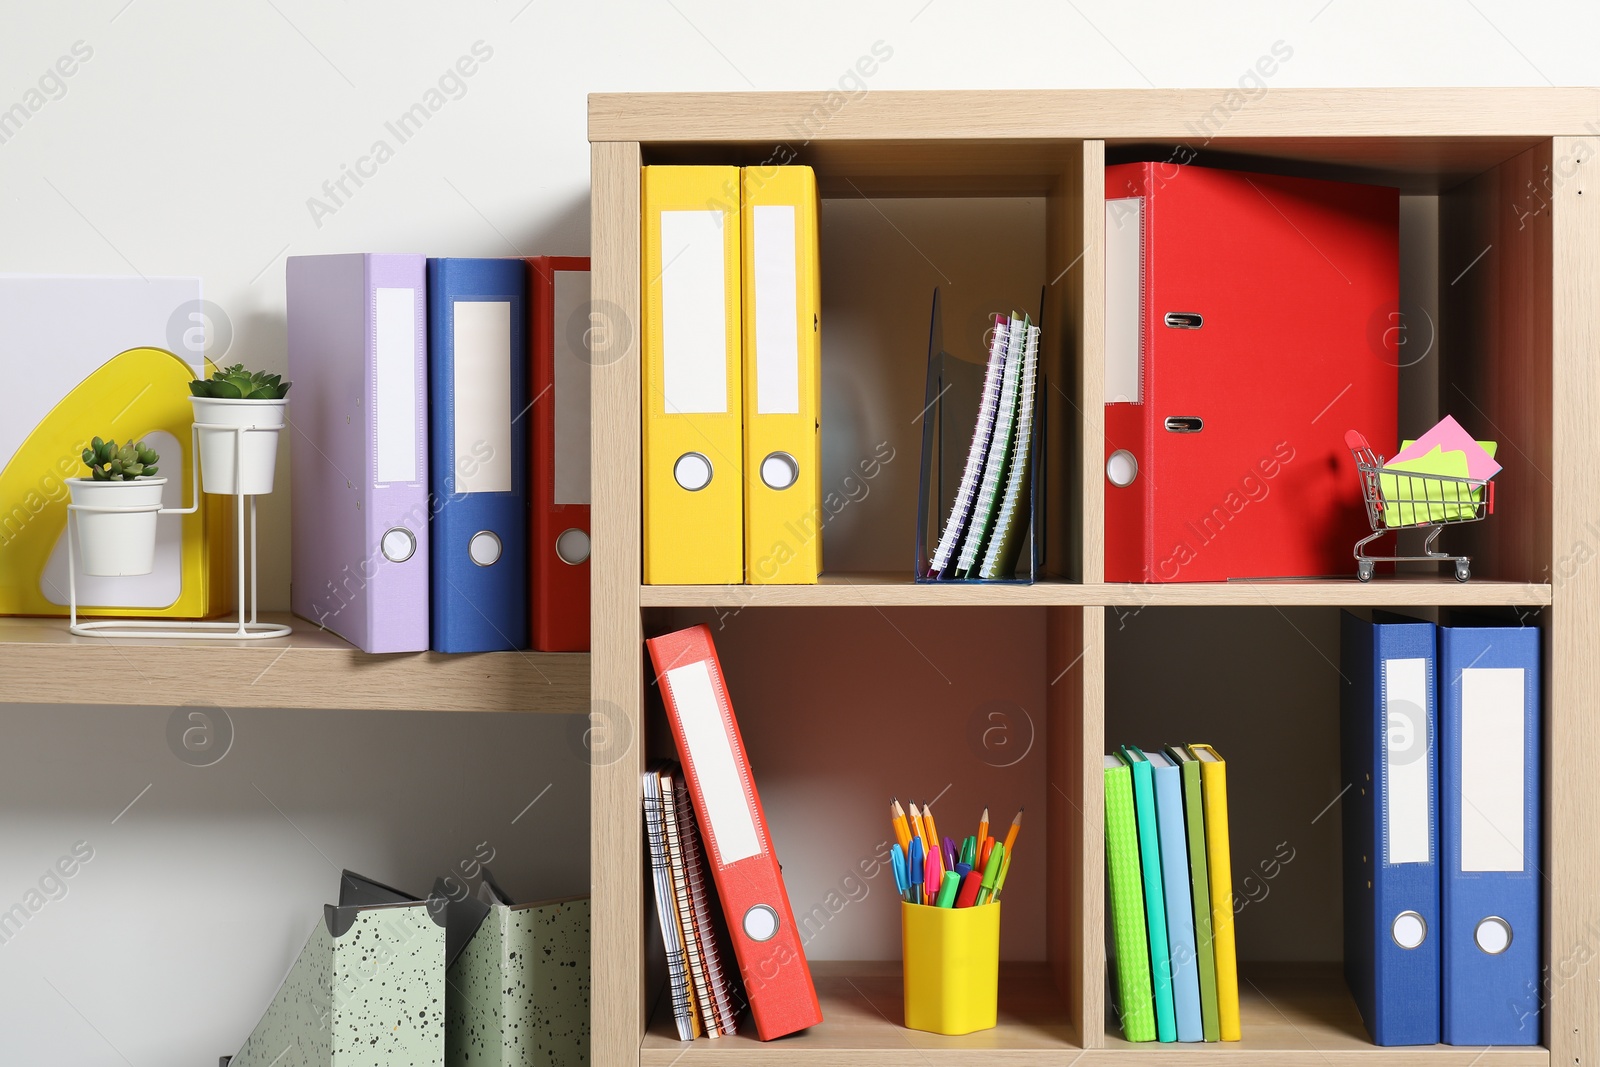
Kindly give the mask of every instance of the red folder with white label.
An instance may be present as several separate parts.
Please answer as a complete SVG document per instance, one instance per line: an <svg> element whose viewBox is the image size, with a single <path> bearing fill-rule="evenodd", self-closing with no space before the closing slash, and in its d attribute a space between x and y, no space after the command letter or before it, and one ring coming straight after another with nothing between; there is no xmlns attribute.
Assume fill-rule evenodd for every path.
<svg viewBox="0 0 1600 1067"><path fill-rule="evenodd" d="M702 625L646 640L707 850L708 858L742 975L758 1038L767 1041L821 1023L821 1010L759 800L709 628Z"/></svg>
<svg viewBox="0 0 1600 1067"><path fill-rule="evenodd" d="M541 651L588 651L590 614L590 347L606 343L593 333L614 327L591 314L589 258L540 256L527 258L531 302L531 472L531 647Z"/></svg>
<svg viewBox="0 0 1600 1067"><path fill-rule="evenodd" d="M1105 578L1113 582L1185 582L1268 576L1347 575L1351 545L1369 533L1355 464L1343 441L1346 429L1357 426L1382 456L1395 453L1399 365L1420 360L1432 343L1425 324L1406 325L1399 316L1398 189L1180 165L1169 163L1124 163L1106 168Z"/></svg>

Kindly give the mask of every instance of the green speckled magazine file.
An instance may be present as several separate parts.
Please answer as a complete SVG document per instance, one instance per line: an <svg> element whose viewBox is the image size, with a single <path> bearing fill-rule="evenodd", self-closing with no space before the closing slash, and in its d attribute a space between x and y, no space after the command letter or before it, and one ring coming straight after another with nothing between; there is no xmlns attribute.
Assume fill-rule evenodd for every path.
<svg viewBox="0 0 1600 1067"><path fill-rule="evenodd" d="M228 1067L343 1067L354 1064L404 1064L410 1067L442 1067L444 1060L445 934L442 909L347 871L342 874L339 905L328 905L272 1002Z"/></svg>
<svg viewBox="0 0 1600 1067"><path fill-rule="evenodd" d="M484 888L492 900L475 933L449 965L447 986L446 1065L453 1067L574 1067L589 1063L590 951L590 902L588 897L513 906L485 869Z"/></svg>

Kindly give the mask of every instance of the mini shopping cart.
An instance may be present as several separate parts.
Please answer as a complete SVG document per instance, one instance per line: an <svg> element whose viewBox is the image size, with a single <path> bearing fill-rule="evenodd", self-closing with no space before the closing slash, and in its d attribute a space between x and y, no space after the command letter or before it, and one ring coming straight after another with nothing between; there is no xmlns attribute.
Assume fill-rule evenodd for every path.
<svg viewBox="0 0 1600 1067"><path fill-rule="evenodd" d="M1453 555L1435 550L1434 546L1444 526L1479 521L1494 511L1494 486L1491 480L1386 470L1383 457L1376 455L1363 435L1353 430L1346 433L1346 443L1355 458L1372 534L1357 542L1354 549L1359 581L1371 581L1376 562L1426 561L1453 561L1456 580L1464 582L1470 578L1470 557ZM1407 529L1429 529L1421 555L1367 555L1364 548L1384 535Z"/></svg>

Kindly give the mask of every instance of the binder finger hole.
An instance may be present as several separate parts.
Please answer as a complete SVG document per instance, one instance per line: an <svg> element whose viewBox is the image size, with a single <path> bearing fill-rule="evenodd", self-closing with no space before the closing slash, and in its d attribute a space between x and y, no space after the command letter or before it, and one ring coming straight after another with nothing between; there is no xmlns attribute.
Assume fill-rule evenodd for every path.
<svg viewBox="0 0 1600 1067"><path fill-rule="evenodd" d="M1396 944L1405 949L1414 949L1422 945L1427 935L1427 925L1425 919L1416 911L1405 911L1396 916L1392 925L1392 937Z"/></svg>
<svg viewBox="0 0 1600 1067"><path fill-rule="evenodd" d="M777 914L773 908L767 905L762 904L751 907L745 914L743 924L745 932L752 940L760 942L769 940L777 933L779 922Z"/></svg>
<svg viewBox="0 0 1600 1067"><path fill-rule="evenodd" d="M783 452L772 452L762 461L760 472L763 483L768 487L775 490L784 490L793 485L799 478L798 464L792 456Z"/></svg>
<svg viewBox="0 0 1600 1067"><path fill-rule="evenodd" d="M673 474L676 481L682 488L691 492L703 489L711 482L713 470L710 460L699 452L689 452L679 457L674 465Z"/></svg>
<svg viewBox="0 0 1600 1067"><path fill-rule="evenodd" d="M469 556L474 564L484 567L491 566L498 561L502 553L502 543L499 537L491 531L479 531L470 539L468 547Z"/></svg>
<svg viewBox="0 0 1600 1067"><path fill-rule="evenodd" d="M409 560L416 550L416 539L410 531L400 527L390 529L383 534L380 544L383 555L392 562L399 563Z"/></svg>
<svg viewBox="0 0 1600 1067"><path fill-rule="evenodd" d="M566 564L575 566L588 560L590 552L590 539L586 532L577 528L569 528L559 535L556 542L556 552L559 559Z"/></svg>
<svg viewBox="0 0 1600 1067"><path fill-rule="evenodd" d="M1487 954L1496 955L1508 950L1512 940L1512 932L1508 922L1497 916L1491 916L1479 922L1474 932L1474 939L1478 947Z"/></svg>
<svg viewBox="0 0 1600 1067"><path fill-rule="evenodd" d="M1128 450L1118 449L1107 458L1106 471L1108 480L1115 486L1121 488L1131 485L1137 476L1138 468L1136 457Z"/></svg>

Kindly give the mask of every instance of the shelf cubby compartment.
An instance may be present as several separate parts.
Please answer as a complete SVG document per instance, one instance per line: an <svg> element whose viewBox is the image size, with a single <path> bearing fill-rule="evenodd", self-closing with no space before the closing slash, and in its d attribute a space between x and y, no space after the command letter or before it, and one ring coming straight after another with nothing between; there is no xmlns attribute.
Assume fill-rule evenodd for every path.
<svg viewBox="0 0 1600 1067"><path fill-rule="evenodd" d="M1243 1042L1187 1047L1190 1062L1322 1063L1370 1053L1399 1062L1473 1063L1549 1063L1549 1052L1541 1047L1493 1049L1445 1046L1379 1048L1371 1042L1346 983L1342 966L1342 802L1348 787L1340 767L1340 609L1335 607L1157 608L1107 618L1103 752L1122 744L1210 743L1228 763L1228 807ZM1125 1041L1108 1005L1104 1030L1106 1048L1155 1056L1164 1049ZM1536 610L1505 611L1506 624L1542 625L1547 613ZM1449 621L1434 610L1411 608L1410 616ZM1103 837L1091 843L1103 858Z"/></svg>

